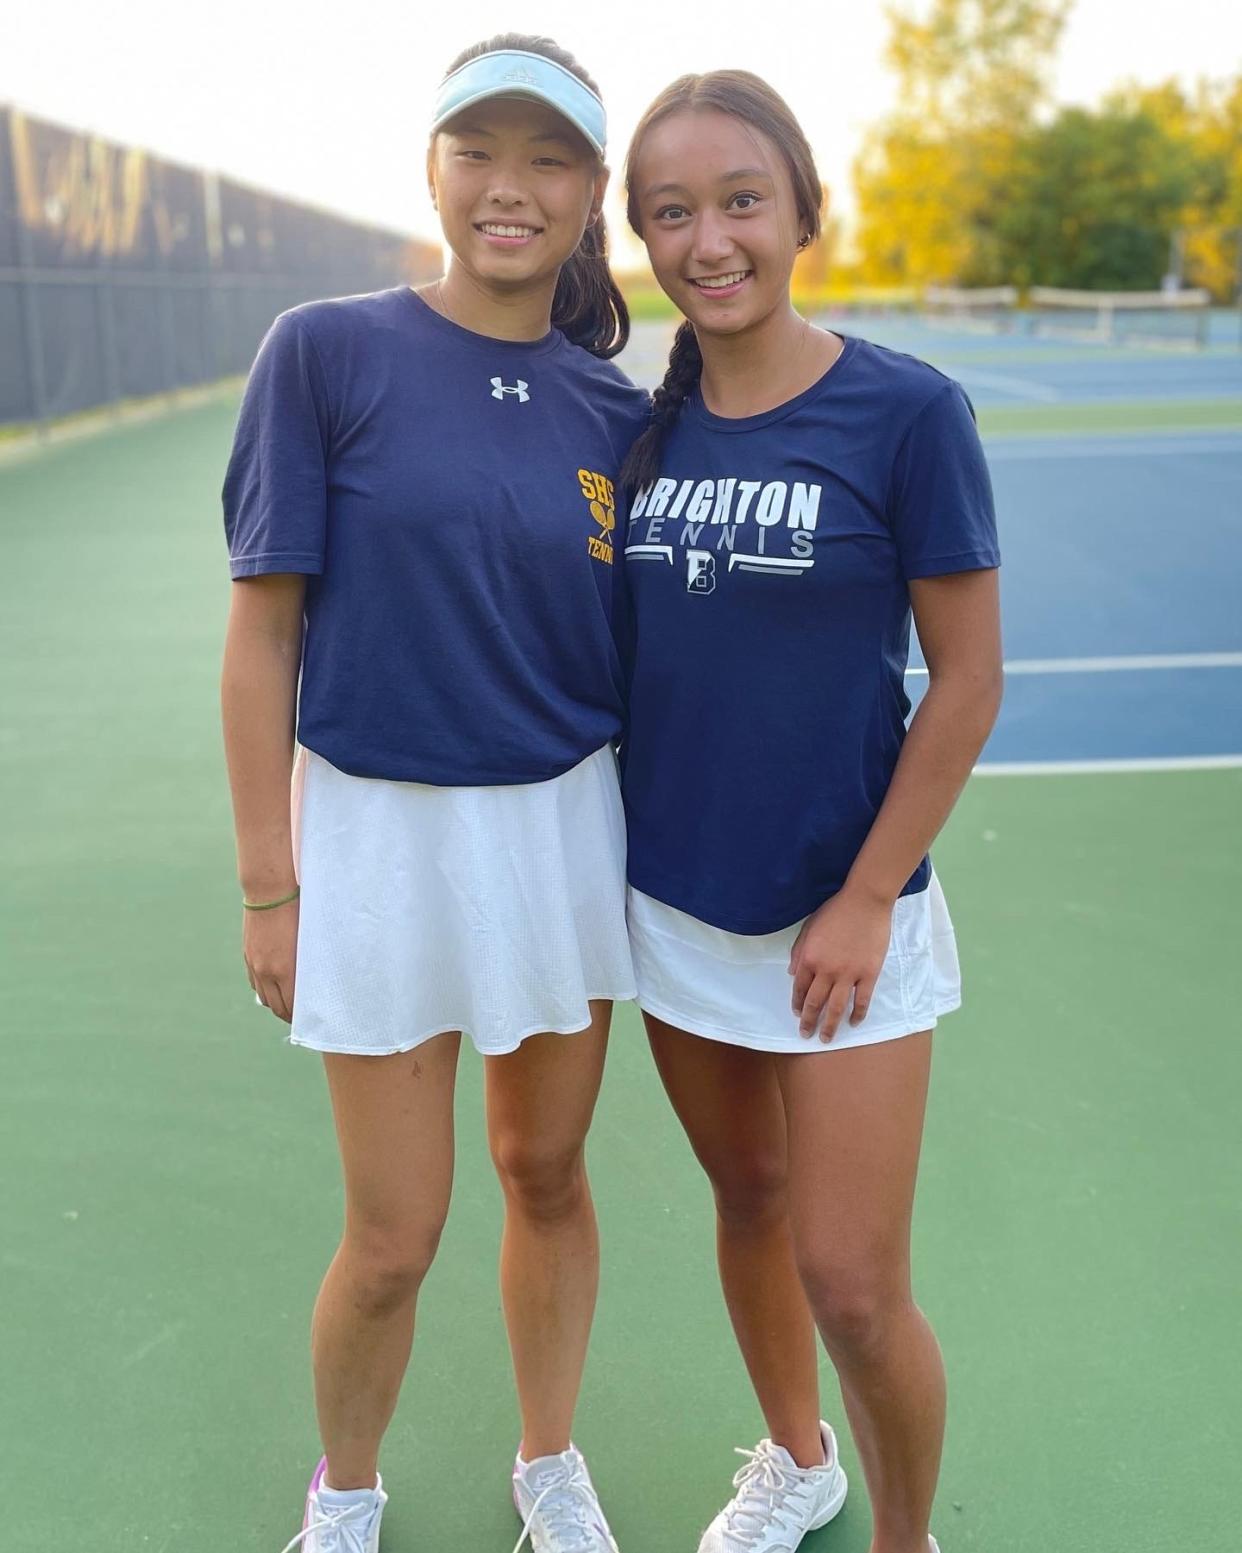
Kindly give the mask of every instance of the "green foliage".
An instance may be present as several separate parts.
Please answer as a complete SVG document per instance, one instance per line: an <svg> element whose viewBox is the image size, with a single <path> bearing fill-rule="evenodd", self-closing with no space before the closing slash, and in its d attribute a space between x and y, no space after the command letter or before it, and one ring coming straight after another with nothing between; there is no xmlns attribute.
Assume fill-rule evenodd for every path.
<svg viewBox="0 0 1242 1553"><path fill-rule="evenodd" d="M1144 113L1176 148L1191 178L1191 191L1178 216L1185 276L1189 284L1207 287L1219 301L1233 301L1242 282L1242 74L1228 81L1202 82L1189 94L1174 80L1152 88L1124 87L1109 99L1109 105Z"/></svg>
<svg viewBox="0 0 1242 1553"><path fill-rule="evenodd" d="M932 131L1024 125L1046 97L1052 61L1070 8L1070 0L933 0L924 20L894 7L888 12L892 30L886 56L900 79L902 115L916 119Z"/></svg>
<svg viewBox="0 0 1242 1553"><path fill-rule="evenodd" d="M991 236L1016 147L1046 97L1052 62L1068 9L1067 0L933 0L925 20L894 8L888 58L899 78L900 108L870 134L854 171L861 218L858 242L864 278L879 283L925 283L993 273L1000 261Z"/></svg>
<svg viewBox="0 0 1242 1553"><path fill-rule="evenodd" d="M1160 285L1174 234L1185 228L1186 278L1224 300L1232 297L1242 230L1242 76L1186 94L1177 84L1117 90L1098 109L1066 108L1048 115L1048 82L1068 10L1066 0L932 0L923 16L894 8L888 58L899 78L901 107L872 131L854 168L860 219L857 241L860 278L879 284L1044 284L1090 289L1149 289Z"/></svg>
<svg viewBox="0 0 1242 1553"><path fill-rule="evenodd" d="M1194 168L1182 151L1147 113L1112 105L1097 112L1076 108L1063 109L1048 126L1033 128L1016 146L1009 191L996 223L995 261L1011 282L1087 289L1156 290L1167 267L1171 237L1194 187Z"/></svg>

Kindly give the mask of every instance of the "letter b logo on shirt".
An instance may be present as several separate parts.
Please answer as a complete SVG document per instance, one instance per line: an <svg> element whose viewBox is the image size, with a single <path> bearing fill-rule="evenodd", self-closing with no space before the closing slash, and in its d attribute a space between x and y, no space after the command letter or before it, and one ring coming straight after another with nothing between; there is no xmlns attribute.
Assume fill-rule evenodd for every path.
<svg viewBox="0 0 1242 1553"><path fill-rule="evenodd" d="M507 395L516 395L519 403L529 402L528 384L520 379L512 386L504 384L501 377L491 377L492 391L492 397L500 401Z"/></svg>
<svg viewBox="0 0 1242 1553"><path fill-rule="evenodd" d="M687 591L710 595L714 590L716 584L715 567L715 558L712 553L701 550L688 550Z"/></svg>

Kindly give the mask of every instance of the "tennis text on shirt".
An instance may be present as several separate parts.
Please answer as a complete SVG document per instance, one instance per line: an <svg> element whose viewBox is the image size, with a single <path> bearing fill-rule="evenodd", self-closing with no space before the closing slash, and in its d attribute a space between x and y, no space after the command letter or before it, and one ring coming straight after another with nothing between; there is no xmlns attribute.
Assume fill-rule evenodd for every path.
<svg viewBox="0 0 1242 1553"><path fill-rule="evenodd" d="M600 533L588 535L588 550L592 557L609 565L614 564L613 536L616 525L614 482L605 475L595 471L579 469L578 476L583 495L589 504L590 514L600 528Z"/></svg>

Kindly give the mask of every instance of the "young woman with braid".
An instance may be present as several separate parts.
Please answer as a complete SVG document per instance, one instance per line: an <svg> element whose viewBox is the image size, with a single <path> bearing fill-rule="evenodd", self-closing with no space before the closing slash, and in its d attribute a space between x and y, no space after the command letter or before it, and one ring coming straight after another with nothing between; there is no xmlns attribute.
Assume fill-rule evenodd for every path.
<svg viewBox="0 0 1242 1553"><path fill-rule="evenodd" d="M736 1494L703 1534L701 1553L786 1553L839 1512L847 1491L831 1429L820 1420L815 1328L835 1365L871 1497L874 1553L927 1553L944 1418L944 1375L936 1339L911 1296L910 1226L935 1024L960 1002L954 930L926 852L951 810L996 717L1001 687L996 531L989 481L968 401L957 384L918 360L813 327L793 310L788 287L796 253L819 235L820 187L807 141L783 100L752 74L729 71L675 81L646 112L627 163L628 213L661 285L684 315L648 430L631 451L623 481L633 493L625 543L635 642L622 778L629 831L629 924L641 1005L662 1081L715 1191L720 1272L731 1320L769 1430L735 1478ZM930 688L907 732L904 681L912 611L929 666Z"/></svg>
<svg viewBox="0 0 1242 1553"><path fill-rule="evenodd" d="M612 1000L635 994L624 920L624 827L613 744L621 729L623 672L614 636L614 480L646 416L647 398L608 362L628 338L628 314L609 272L600 210L606 184L604 107L583 69L548 40L508 34L467 51L449 68L433 114L427 173L452 258L441 281L297 307L277 320L260 350L246 393L223 494L234 581L223 690L251 986L301 1045L323 1053L345 1178L345 1232L316 1304L311 1345L323 1456L307 1491L302 1531L287 1545L307 1553L376 1553L385 1498L376 1461L410 1354L416 1298L441 1236L453 1171L453 1087L462 1031L484 1056L489 1140L506 1201L500 1277L523 1424L511 1490L535 1553L616 1553L585 1463L569 1439L598 1283L598 1246L582 1151L602 1075ZM300 830L288 809L296 707Z"/></svg>

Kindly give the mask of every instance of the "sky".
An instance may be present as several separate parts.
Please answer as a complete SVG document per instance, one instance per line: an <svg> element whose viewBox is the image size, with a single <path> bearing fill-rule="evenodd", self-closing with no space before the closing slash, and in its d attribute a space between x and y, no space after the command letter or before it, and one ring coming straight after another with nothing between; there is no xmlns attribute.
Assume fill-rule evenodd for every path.
<svg viewBox="0 0 1242 1553"><path fill-rule="evenodd" d="M848 221L851 211L850 168L866 129L894 103L895 87L882 59L888 28L881 0L737 3L674 7L665 0L631 0L615 8L580 0L482 0L470 6L419 7L373 0L326 4L319 0L180 0L129 0L110 8L79 0L0 0L0 102L375 224L432 237L438 234L422 171L429 109L438 80L460 48L508 28L548 34L572 50L599 83L610 112L611 160L618 189L625 142L647 103L664 84L682 73L731 66L755 70L783 94L806 128L836 211ZM1180 0L1174 12L1154 6L1147 15L1129 0L1077 0L1060 50L1056 100L1089 105L1121 81L1232 75L1242 70L1242 9L1213 0ZM615 189L608 209L615 242L623 221ZM635 253L623 244L617 256L623 262Z"/></svg>

